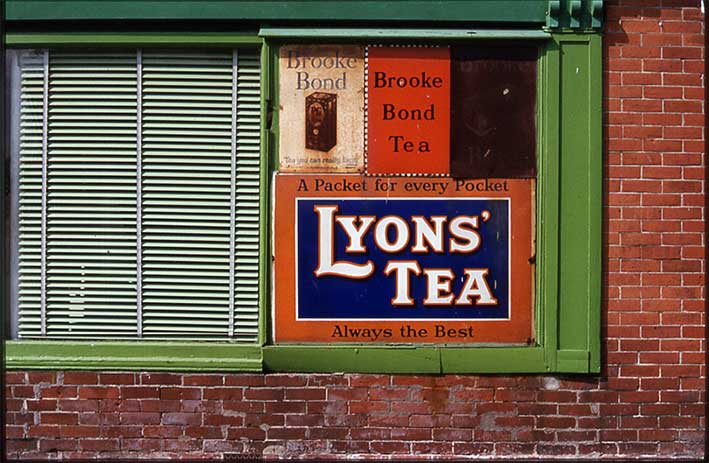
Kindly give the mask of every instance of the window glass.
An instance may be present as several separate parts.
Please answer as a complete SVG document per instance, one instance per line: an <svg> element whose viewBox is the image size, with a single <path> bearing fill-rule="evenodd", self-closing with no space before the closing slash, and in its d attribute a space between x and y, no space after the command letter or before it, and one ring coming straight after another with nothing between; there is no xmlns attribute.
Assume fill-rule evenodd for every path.
<svg viewBox="0 0 709 463"><path fill-rule="evenodd" d="M25 50L11 53L11 77L13 93L13 132L19 135L13 148L14 190L15 334L17 338L93 339L166 338L229 339L255 343L258 335L258 280L260 136L260 67L258 50L191 51L131 50L74 51L54 50Z"/></svg>

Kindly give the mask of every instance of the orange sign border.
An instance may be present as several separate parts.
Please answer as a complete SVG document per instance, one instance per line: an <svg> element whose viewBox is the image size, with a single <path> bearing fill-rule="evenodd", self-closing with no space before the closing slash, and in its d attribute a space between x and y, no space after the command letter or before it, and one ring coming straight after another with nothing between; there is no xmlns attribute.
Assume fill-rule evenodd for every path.
<svg viewBox="0 0 709 463"><path fill-rule="evenodd" d="M452 185L444 195L425 195L415 192L400 191L395 195L385 192L376 192L370 187L366 193L359 191L331 192L297 191L301 179L321 178L333 182L344 181L373 183L384 178L352 174L288 174L275 174L273 241L274 246L272 318L273 340L277 343L377 344L456 344L487 343L526 344L533 337L534 301L533 288L534 266L529 259L534 255L533 210L535 181L531 179L507 179L463 180L470 183L489 182L507 182L510 191L486 191L475 194L451 191L456 181L448 178L391 177L390 181L403 182L447 182ZM511 234L510 279L510 320L441 321L403 320L352 321L296 320L295 227L295 198L340 197L417 197L510 198ZM435 324L445 324L446 329L462 329L473 328L473 339L444 337L440 338L429 337L424 340L401 337L398 332L403 323L417 329L428 328L430 334ZM337 324L355 328L390 328L394 335L382 341L371 342L366 339L346 341L332 338L331 334Z"/></svg>

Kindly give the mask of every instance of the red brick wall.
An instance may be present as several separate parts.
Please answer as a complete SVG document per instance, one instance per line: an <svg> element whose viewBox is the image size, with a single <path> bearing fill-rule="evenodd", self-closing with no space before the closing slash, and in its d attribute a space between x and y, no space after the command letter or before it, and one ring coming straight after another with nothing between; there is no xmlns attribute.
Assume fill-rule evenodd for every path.
<svg viewBox="0 0 709 463"><path fill-rule="evenodd" d="M605 133L603 372L600 377L570 376L514 376L260 375L52 372L8 372L8 450L11 457L220 457L225 453L300 457L363 454L371 457L397 455L638 457L643 456L702 457L704 450L705 353L703 179L703 18L694 0L608 0L604 59Z"/></svg>

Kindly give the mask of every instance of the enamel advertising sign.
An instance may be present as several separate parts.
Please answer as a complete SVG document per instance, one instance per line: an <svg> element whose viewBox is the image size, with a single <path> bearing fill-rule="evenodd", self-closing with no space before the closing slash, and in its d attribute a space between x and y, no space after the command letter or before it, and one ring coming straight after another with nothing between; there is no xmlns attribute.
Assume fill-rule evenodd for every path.
<svg viewBox="0 0 709 463"><path fill-rule="evenodd" d="M363 47L352 45L299 45L281 47L279 54L279 145L280 171L361 172L364 162L364 85L365 64Z"/></svg>
<svg viewBox="0 0 709 463"><path fill-rule="evenodd" d="M533 180L513 179L477 179L370 177L354 174L277 174L275 178L275 221L274 232L275 270L274 341L279 342L376 343L527 343L532 334L533 229L532 224Z"/></svg>
<svg viewBox="0 0 709 463"><path fill-rule="evenodd" d="M445 47L368 47L368 121L367 172L371 174L445 175L449 173L450 142L450 50Z"/></svg>

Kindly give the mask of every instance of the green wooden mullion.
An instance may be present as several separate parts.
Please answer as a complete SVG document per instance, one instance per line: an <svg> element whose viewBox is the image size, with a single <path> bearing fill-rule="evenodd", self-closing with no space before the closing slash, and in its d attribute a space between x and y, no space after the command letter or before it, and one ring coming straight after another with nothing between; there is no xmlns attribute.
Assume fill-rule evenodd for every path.
<svg viewBox="0 0 709 463"><path fill-rule="evenodd" d="M540 205L539 200L540 192L543 187L543 177L538 173L536 180L533 199L534 203L532 221L533 219L534 247L534 268L533 304L533 322L534 338L536 345L543 346L544 336L544 326L542 319L544 312L541 302L539 258L540 240L541 235L539 231ZM546 69L546 52L544 47L540 47L537 62L537 68L536 97L537 101L535 114L536 120L536 153L537 173L542 172L541 164L543 159L544 147L544 128L546 113L545 95Z"/></svg>
<svg viewBox="0 0 709 463"><path fill-rule="evenodd" d="M558 164L559 152L559 90L560 54L557 41L550 41L545 49L542 62L545 75L542 100L543 110L541 137L544 148L540 154L539 185L537 203L538 207L537 250L538 297L539 309L543 315L543 340L546 368L552 372L556 367L556 357L558 329L558 253L559 219L558 215L559 193L559 168Z"/></svg>
<svg viewBox="0 0 709 463"><path fill-rule="evenodd" d="M202 47L218 47L246 45L259 45L263 40L254 33L193 33L189 32L181 33L151 33L129 32L91 33L76 32L56 33L22 33L16 32L5 34L5 44L10 47L53 47L120 46L153 46L166 47L198 45Z"/></svg>
<svg viewBox="0 0 709 463"><path fill-rule="evenodd" d="M279 69L278 62L279 46L268 41L266 43L270 51L269 62L272 77L270 89L271 105L269 109L271 112L271 126L269 131L271 152L270 155L270 160L273 171L278 170L279 162L279 123L280 119L279 102Z"/></svg>
<svg viewBox="0 0 709 463"><path fill-rule="evenodd" d="M270 70L269 51L267 46L263 44L260 50L261 76L260 85L260 149L259 194L260 199L259 214L260 227L259 232L259 328L258 341L259 345L264 345L267 341L267 332L268 328L267 317L267 309L270 305L270 228L270 212L271 208L270 195L270 180L269 175L270 171L269 158L270 147L267 123L267 115L270 96Z"/></svg>

